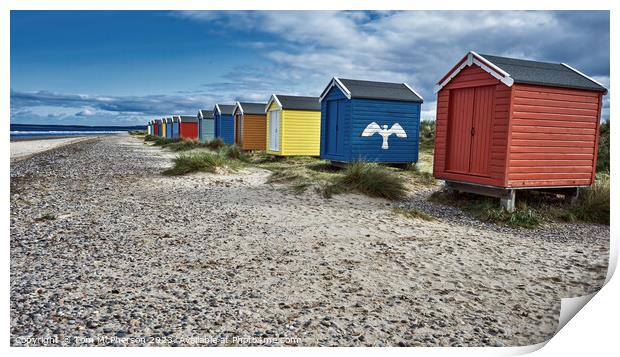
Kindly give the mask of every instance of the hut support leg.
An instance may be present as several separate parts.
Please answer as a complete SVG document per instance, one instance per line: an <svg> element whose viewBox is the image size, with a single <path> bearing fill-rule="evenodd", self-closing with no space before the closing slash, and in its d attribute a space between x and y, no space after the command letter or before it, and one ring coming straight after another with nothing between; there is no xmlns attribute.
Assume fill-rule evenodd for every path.
<svg viewBox="0 0 620 357"><path fill-rule="evenodd" d="M456 191L453 187L447 180L445 183L444 181L444 189L449 195L453 195Z"/></svg>
<svg viewBox="0 0 620 357"><path fill-rule="evenodd" d="M571 190L565 194L565 197L570 203L572 205L576 204L577 201L579 196L579 188L577 187Z"/></svg>
<svg viewBox="0 0 620 357"><path fill-rule="evenodd" d="M509 189L504 196L500 197L500 200L501 208L507 211L508 212L514 212L515 208L515 190Z"/></svg>

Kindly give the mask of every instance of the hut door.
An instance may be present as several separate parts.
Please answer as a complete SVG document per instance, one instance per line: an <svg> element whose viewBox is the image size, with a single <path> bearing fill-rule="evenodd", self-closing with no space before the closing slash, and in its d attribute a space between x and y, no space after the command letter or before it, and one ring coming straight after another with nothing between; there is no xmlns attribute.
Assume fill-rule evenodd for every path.
<svg viewBox="0 0 620 357"><path fill-rule="evenodd" d="M280 121L280 111L276 110L274 111L270 111L269 131L269 149L273 151L279 151L279 143Z"/></svg>
<svg viewBox="0 0 620 357"><path fill-rule="evenodd" d="M481 176L487 176L491 137L491 129L493 110L494 86L467 88L451 90L450 95L450 106L448 136L448 148L446 166L446 170L451 172Z"/></svg>
<svg viewBox="0 0 620 357"><path fill-rule="evenodd" d="M473 113L473 107L475 88L465 88L463 89L451 90L449 96L449 123L448 138L449 142L446 165L446 170L458 173L469 173L472 119Z"/></svg>
<svg viewBox="0 0 620 357"><path fill-rule="evenodd" d="M485 87L477 87L475 90L472 125L472 141L470 153L470 165L469 170L472 175L488 176L488 169L490 154L490 149L494 102L495 86L487 86Z"/></svg>
<svg viewBox="0 0 620 357"><path fill-rule="evenodd" d="M326 153L333 155L342 155L343 147L344 133L342 132L344 125L344 108L345 104L344 100L337 100L333 101L328 101L327 105L326 122Z"/></svg>

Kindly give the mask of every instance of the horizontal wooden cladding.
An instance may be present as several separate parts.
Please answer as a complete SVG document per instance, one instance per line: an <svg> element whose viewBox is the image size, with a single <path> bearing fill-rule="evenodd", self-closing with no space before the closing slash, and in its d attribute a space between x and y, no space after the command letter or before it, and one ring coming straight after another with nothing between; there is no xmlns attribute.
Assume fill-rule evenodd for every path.
<svg viewBox="0 0 620 357"><path fill-rule="evenodd" d="M589 142L595 139L594 134L584 134L562 133L547 133L525 132L515 132L513 128L512 138L514 142L515 139L536 140L540 140L563 141L584 141Z"/></svg>
<svg viewBox="0 0 620 357"><path fill-rule="evenodd" d="M514 96L516 98L533 98L538 99L543 98L564 101L583 102L587 102L599 96L601 92L578 89L546 86L522 84L513 84Z"/></svg>
<svg viewBox="0 0 620 357"><path fill-rule="evenodd" d="M562 140L543 140L545 139L537 140L513 139L511 142L511 146L515 146L542 147L588 147L592 148L593 146L592 141Z"/></svg>
<svg viewBox="0 0 620 357"><path fill-rule="evenodd" d="M518 97L514 99L514 105L524 105L541 107L554 108L567 108L586 109L591 110L598 111L598 103L590 101L584 102L561 101L557 100L549 99L542 99L528 98Z"/></svg>
<svg viewBox="0 0 620 357"><path fill-rule="evenodd" d="M530 152L526 153L519 153L513 152L510 157L511 157L511 162L518 162L522 161L527 162L536 162L537 160L541 160L554 162L556 161L561 162L565 160L586 160L593 161L593 154L591 150L587 153L534 153Z"/></svg>
<svg viewBox="0 0 620 357"><path fill-rule="evenodd" d="M578 135L576 134L585 135L595 135L596 131L594 128L586 128L564 127L545 126L527 125L513 125L513 133L529 133L552 134L563 134Z"/></svg>
<svg viewBox="0 0 620 357"><path fill-rule="evenodd" d="M580 122L576 121L567 121L535 119L527 119L513 118L511 121L513 127L518 126L543 127L554 127L567 128L579 128L596 129L597 124L593 121Z"/></svg>
<svg viewBox="0 0 620 357"><path fill-rule="evenodd" d="M244 150L262 150L266 148L266 115L245 114L243 118L243 136L241 148Z"/></svg>
<svg viewBox="0 0 620 357"><path fill-rule="evenodd" d="M539 106L535 105L525 105L513 104L513 108L514 112L534 113L539 114L557 114L574 116L581 117L595 117L598 113L597 109L562 107Z"/></svg>
<svg viewBox="0 0 620 357"><path fill-rule="evenodd" d="M543 166L585 166L589 165L591 168L592 162L592 157L588 158L586 154L585 157L577 158L567 158L561 155L553 155L552 158L540 159L515 159L511 156L510 165L512 167L520 167ZM579 157L579 154L574 156Z"/></svg>
<svg viewBox="0 0 620 357"><path fill-rule="evenodd" d="M281 120L281 144L280 142L281 153L285 155L309 155L314 156L320 154L320 141L321 111L309 111L283 110Z"/></svg>
<svg viewBox="0 0 620 357"><path fill-rule="evenodd" d="M529 180L509 180L507 186L516 188L519 187L546 187L569 186L585 186L593 184L591 179L554 179L550 180L538 179L531 179Z"/></svg>
<svg viewBox="0 0 620 357"><path fill-rule="evenodd" d="M596 131L599 118L599 93L581 90L516 84L513 88L513 109L511 121L511 137L509 151L507 178L509 187L531 187L589 185L592 181L597 132Z"/></svg>
<svg viewBox="0 0 620 357"><path fill-rule="evenodd" d="M547 113L543 113L525 112L513 111L513 119L538 120L544 120L564 122L572 123L591 122L595 122L597 116L593 115L577 115L569 114Z"/></svg>
<svg viewBox="0 0 620 357"><path fill-rule="evenodd" d="M434 171L433 175L438 179L475 183L485 185L497 186L501 187L505 185L503 178L484 177L480 176L474 176L467 174L462 174L454 172L440 171Z"/></svg>
<svg viewBox="0 0 620 357"><path fill-rule="evenodd" d="M592 164L590 161L589 165L581 166L572 165L570 166L551 166L545 165L522 167L511 167L510 174L530 173L534 174L545 175L548 173L552 173L571 174L586 174L591 175L592 168Z"/></svg>
<svg viewBox="0 0 620 357"><path fill-rule="evenodd" d="M560 153L583 154L587 153L592 154L594 150L590 147L578 147L574 146L562 147L553 147L533 146L529 145L527 146L511 146L510 148L511 156L513 152L514 153Z"/></svg>
<svg viewBox="0 0 620 357"><path fill-rule="evenodd" d="M589 180L592 175L591 171L589 172L548 172L526 173L509 173L508 178L510 180L539 180L562 179L570 179L575 180L580 179Z"/></svg>

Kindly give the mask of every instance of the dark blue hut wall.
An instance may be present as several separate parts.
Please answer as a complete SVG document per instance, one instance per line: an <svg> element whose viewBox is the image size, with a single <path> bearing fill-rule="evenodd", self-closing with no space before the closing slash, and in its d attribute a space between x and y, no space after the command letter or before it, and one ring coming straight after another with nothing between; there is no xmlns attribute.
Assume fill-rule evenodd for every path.
<svg viewBox="0 0 620 357"><path fill-rule="evenodd" d="M218 114L217 111L214 110L214 123L215 137L217 138L221 138L221 115Z"/></svg>
<svg viewBox="0 0 620 357"><path fill-rule="evenodd" d="M321 104L321 127L320 150L320 156L322 159L338 161L349 161L351 158L351 152L350 148L351 140L351 102L337 87L333 87L324 98ZM342 111L342 121L337 134L334 130L335 126L333 122L337 118L326 118L329 113L330 102L339 101L338 110ZM328 145L335 146L341 149L335 154L333 149L328 149ZM337 105L331 104L332 108Z"/></svg>
<svg viewBox="0 0 620 357"><path fill-rule="evenodd" d="M234 124L233 115L223 114L220 116L218 124L219 136L226 144L234 144Z"/></svg>
<svg viewBox="0 0 620 357"><path fill-rule="evenodd" d="M380 162L399 163L417 162L418 158L419 130L421 103L380 100L352 99L351 104L352 112L351 159ZM387 125L388 129L398 122L407 134L407 138L400 138L393 134L389 136L388 141L389 149L381 149L383 140L381 135L377 134L367 137L360 136L365 128L373 121L380 126Z"/></svg>

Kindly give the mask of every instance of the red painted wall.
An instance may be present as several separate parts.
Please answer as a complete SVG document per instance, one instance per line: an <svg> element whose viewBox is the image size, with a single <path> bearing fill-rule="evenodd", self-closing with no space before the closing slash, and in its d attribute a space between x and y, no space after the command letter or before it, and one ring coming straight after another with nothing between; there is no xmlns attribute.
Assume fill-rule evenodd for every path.
<svg viewBox="0 0 620 357"><path fill-rule="evenodd" d="M436 135L434 159L434 176L441 179L497 186L505 186L506 156L506 145L509 115L510 89L476 65L465 68L443 88L438 92L436 126ZM459 107L461 111L469 111L469 122L452 125L451 117L460 115L456 112ZM474 132L477 140L471 140L471 126L476 126ZM478 117L486 119L474 122L473 113ZM469 109L462 109L465 104Z"/></svg>
<svg viewBox="0 0 620 357"><path fill-rule="evenodd" d="M602 93L583 90L516 84L512 88L513 99L508 152L507 183L509 187L553 186L564 185L589 185L594 183L602 98Z"/></svg>
<svg viewBox="0 0 620 357"><path fill-rule="evenodd" d="M440 179L503 187L537 187L589 185L594 182L602 96L601 92L519 84L508 87L474 64L464 69L442 89L438 92L434 162L434 176ZM471 132L472 126L475 130L473 137Z"/></svg>
<svg viewBox="0 0 620 357"><path fill-rule="evenodd" d="M180 137L183 139L193 140L197 140L198 138L198 124L193 122L181 122L180 125Z"/></svg>

